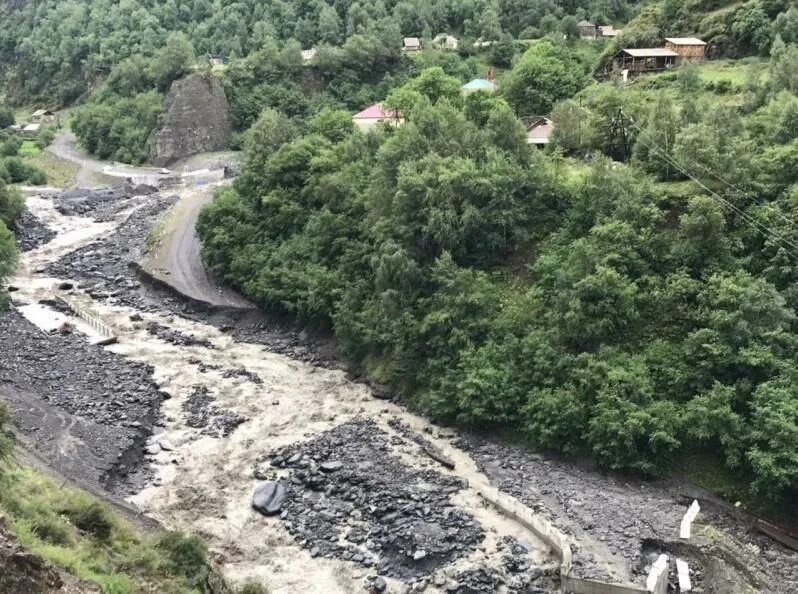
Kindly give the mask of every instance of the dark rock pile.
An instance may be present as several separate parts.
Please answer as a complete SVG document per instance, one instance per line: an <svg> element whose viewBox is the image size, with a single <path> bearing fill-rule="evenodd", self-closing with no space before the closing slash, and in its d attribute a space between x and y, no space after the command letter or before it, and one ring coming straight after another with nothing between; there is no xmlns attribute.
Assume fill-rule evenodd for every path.
<svg viewBox="0 0 798 594"><path fill-rule="evenodd" d="M263 385L263 380L257 374L244 368L231 368L223 370L222 377L227 378L242 378L256 385Z"/></svg>
<svg viewBox="0 0 798 594"><path fill-rule="evenodd" d="M216 404L216 400L205 386L195 386L192 392L182 406L188 427L202 429L201 434L220 438L228 436L234 432L237 427L248 420L246 417L220 407Z"/></svg>
<svg viewBox="0 0 798 594"><path fill-rule="evenodd" d="M632 573L642 577L647 572L647 564L641 561L643 540L648 539L669 539L677 536L680 522L686 508L658 488L647 488L645 483L637 480L634 486L611 476L580 468L573 464L544 458L524 449L469 436L461 439L457 445L471 454L480 468L499 489L517 498L540 514L548 516L562 532L577 535L577 542L594 542L583 551L577 545L573 545L573 572L580 577L603 579L610 578L594 559L593 552L598 547L606 547L606 553L627 564Z"/></svg>
<svg viewBox="0 0 798 594"><path fill-rule="evenodd" d="M309 441L279 449L269 455L272 466L289 470L289 495L281 515L289 532L313 555L343 559L374 568L382 575L409 581L426 578L442 567L473 552L485 536L481 527L468 513L452 504L450 497L464 487L460 480L431 471L411 468L392 454L388 436L371 421L354 420L319 435ZM271 473L261 465L256 471L256 478L269 479Z"/></svg>
<svg viewBox="0 0 798 594"><path fill-rule="evenodd" d="M166 342L179 346L198 346L213 350L216 348L209 340L201 338L181 332L155 322L149 322L146 327L148 333Z"/></svg>
<svg viewBox="0 0 798 594"><path fill-rule="evenodd" d="M165 397L153 380L151 368L89 343L81 336L69 334L45 334L13 310L0 313L0 392L10 404L22 431L45 458L68 475L118 491L124 491L128 474L139 466L147 436L155 422L161 404Z"/></svg>
<svg viewBox="0 0 798 594"><path fill-rule="evenodd" d="M35 249L49 242L55 237L56 233L43 224L38 218L25 209L14 222L14 232L19 245L20 251L25 252Z"/></svg>
<svg viewBox="0 0 798 594"><path fill-rule="evenodd" d="M124 210L133 206L132 198L139 196L147 196L157 192L157 188L145 185L124 184L118 187L102 189L82 189L68 190L57 194L54 198L56 210L66 216L79 216L90 217L97 221L104 221L111 220Z"/></svg>
<svg viewBox="0 0 798 594"><path fill-rule="evenodd" d="M131 306L138 306L146 310L146 300L141 294L139 281L132 265L140 261L144 254L146 241L155 223L165 210L174 203L176 197L166 197L155 195L146 199L145 204L130 216L112 233L69 254L47 267L46 274L54 277L77 281L94 299L104 299L113 298Z"/></svg>

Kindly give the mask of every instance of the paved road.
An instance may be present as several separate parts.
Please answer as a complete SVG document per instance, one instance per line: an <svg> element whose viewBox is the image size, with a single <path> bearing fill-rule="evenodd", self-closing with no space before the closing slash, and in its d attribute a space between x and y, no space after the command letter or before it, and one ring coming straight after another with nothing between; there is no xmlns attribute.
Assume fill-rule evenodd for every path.
<svg viewBox="0 0 798 594"><path fill-rule="evenodd" d="M201 256L201 245L196 229L196 224L200 211L213 197L213 187L193 189L189 188L180 192L181 198L167 216L165 227L161 233L159 245L144 265L146 269L184 295L219 306L252 309L253 305L236 292L218 282L206 267Z"/></svg>

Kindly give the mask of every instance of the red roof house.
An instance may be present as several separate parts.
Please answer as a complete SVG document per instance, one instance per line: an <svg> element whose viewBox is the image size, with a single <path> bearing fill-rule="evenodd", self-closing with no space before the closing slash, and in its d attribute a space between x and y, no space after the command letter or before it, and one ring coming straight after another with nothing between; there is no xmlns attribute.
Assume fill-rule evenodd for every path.
<svg viewBox="0 0 798 594"><path fill-rule="evenodd" d="M404 122L404 118L398 111L387 108L381 104L377 103L361 111L353 116L353 122L362 130L366 130L381 122L387 122L393 125L398 125Z"/></svg>

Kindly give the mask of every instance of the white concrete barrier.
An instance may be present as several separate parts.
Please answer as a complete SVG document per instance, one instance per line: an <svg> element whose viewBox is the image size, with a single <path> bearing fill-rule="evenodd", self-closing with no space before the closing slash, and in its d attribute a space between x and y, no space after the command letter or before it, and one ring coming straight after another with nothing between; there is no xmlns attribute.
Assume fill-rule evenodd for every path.
<svg viewBox="0 0 798 594"><path fill-rule="evenodd" d="M95 341L95 344L110 344L117 341L116 335L112 328L103 322L100 318L89 312L67 297L60 295L56 297L63 303L78 317L85 322L96 332L101 336L101 340Z"/></svg>
<svg viewBox="0 0 798 594"><path fill-rule="evenodd" d="M692 586L689 573L689 567L687 562L681 559L677 559L676 562L677 572L680 592L689 592L692 590Z"/></svg>
<svg viewBox="0 0 798 594"><path fill-rule="evenodd" d="M683 517L680 526L680 532L679 537L683 539L689 539L691 536L691 526L700 510L700 507L697 500L694 499L692 503Z"/></svg>

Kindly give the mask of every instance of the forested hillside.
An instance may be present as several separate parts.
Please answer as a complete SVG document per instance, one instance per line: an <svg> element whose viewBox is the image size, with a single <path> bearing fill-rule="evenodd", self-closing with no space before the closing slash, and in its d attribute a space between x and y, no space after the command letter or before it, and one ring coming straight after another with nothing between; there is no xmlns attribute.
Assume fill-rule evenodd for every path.
<svg viewBox="0 0 798 594"><path fill-rule="evenodd" d="M660 475L700 458L761 500L784 501L798 496L798 407L796 396L798 233L794 216L798 201L798 10L785 0L752 0L742 3L667 0L656 3L467 0L360 2L289 1L249 2L57 2L51 0L1 8L0 67L8 103L50 100L54 106L85 100L72 125L85 147L102 157L140 162L170 83L194 69L222 78L245 153L242 175L203 214L199 227L208 261L221 276L259 303L332 328L351 362L431 415L479 427L514 431L535 447L593 459L610 468ZM593 76L619 46L661 47L665 36L694 34L709 40L708 56L736 61L688 65L626 85L617 80L598 82ZM362 133L352 124L351 113L379 100L402 112L406 123ZM403 36L431 37L449 31L462 38L459 51L401 52ZM552 143L544 152L528 145L521 116L550 114L555 123ZM619 40L579 41L577 21L585 17L624 28ZM497 72L498 93L461 94L461 85L490 68ZM212 74L205 57L224 55L226 68ZM300 48L317 47L314 60L303 64ZM477 38L495 43L475 48Z"/></svg>
<svg viewBox="0 0 798 594"><path fill-rule="evenodd" d="M387 95L387 104L403 109L407 123L363 134L353 128L348 112L322 111L300 128L276 110L264 111L249 136L243 175L204 212L199 227L208 260L215 270L258 302L334 328L343 352L372 378L388 384L430 415L484 428L512 429L537 448L591 456L606 467L658 475L700 458L758 498L779 501L795 498L798 487L798 408L794 362L798 349L795 282L798 271L798 229L795 221L798 151L798 87L794 67L798 48L775 35L769 60L693 65L625 85L613 81L591 85L578 51L556 42L535 43L504 78L498 94L460 95L458 81L439 69L427 69ZM540 151L528 146L518 115L554 106L554 150ZM518 89L545 89L543 96Z"/></svg>

